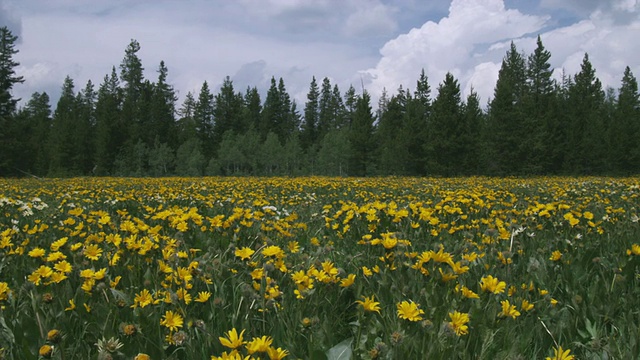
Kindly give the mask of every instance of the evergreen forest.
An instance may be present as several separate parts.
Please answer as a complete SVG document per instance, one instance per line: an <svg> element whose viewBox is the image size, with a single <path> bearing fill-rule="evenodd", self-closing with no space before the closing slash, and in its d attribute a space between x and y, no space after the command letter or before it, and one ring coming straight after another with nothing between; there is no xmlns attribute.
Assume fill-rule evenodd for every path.
<svg viewBox="0 0 640 360"><path fill-rule="evenodd" d="M16 74L16 38L6 26L0 29L0 176L9 177L133 176L138 177L223 175L232 176L291 176L314 175L339 176L443 176L628 175L640 173L640 102L637 80L627 66L618 88L604 88L586 53L578 73L563 75L560 81L553 79L550 56L539 37L533 54L525 54L512 43L503 60L492 98L484 105L475 91L463 98L458 80L449 72L434 89L423 70L412 88L400 86L394 93L383 92L375 105L366 89L350 87L344 92L327 78L311 79L305 104L297 104L287 92L284 79L272 77L264 100L256 87L238 90L227 76L219 89L212 89L205 80L198 93L187 93L181 103L169 79L169 70L164 61L157 65L157 79L147 79L139 56L140 44L134 39L127 46L121 63L110 70L98 85L89 80L81 89L69 76L63 81L60 99L54 105L46 92L35 92L19 106L20 100L12 96L12 88L25 80Z"/></svg>

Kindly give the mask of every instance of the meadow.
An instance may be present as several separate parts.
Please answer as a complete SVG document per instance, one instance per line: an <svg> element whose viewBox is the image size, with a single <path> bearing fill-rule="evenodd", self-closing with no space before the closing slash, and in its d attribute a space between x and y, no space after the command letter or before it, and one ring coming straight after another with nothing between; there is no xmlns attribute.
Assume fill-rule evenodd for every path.
<svg viewBox="0 0 640 360"><path fill-rule="evenodd" d="M222 178L126 178L0 179L0 359L548 359L631 359L640 354L640 178L552 177L528 178Z"/></svg>

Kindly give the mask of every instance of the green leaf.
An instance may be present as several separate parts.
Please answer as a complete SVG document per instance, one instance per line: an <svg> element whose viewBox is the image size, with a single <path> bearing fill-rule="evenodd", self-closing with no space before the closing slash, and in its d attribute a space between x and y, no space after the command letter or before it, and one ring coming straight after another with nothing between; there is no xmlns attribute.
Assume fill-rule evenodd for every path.
<svg viewBox="0 0 640 360"><path fill-rule="evenodd" d="M348 338L333 347L327 351L326 355L328 360L351 360L352 356L351 344L354 338Z"/></svg>
<svg viewBox="0 0 640 360"><path fill-rule="evenodd" d="M327 360L327 356L326 354L319 350L314 350L310 355L310 359L313 360Z"/></svg>

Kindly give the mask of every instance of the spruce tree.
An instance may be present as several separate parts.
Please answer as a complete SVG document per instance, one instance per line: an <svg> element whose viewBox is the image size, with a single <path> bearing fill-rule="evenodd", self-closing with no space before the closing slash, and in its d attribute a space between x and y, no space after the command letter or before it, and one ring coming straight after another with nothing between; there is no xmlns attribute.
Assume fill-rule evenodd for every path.
<svg viewBox="0 0 640 360"><path fill-rule="evenodd" d="M0 28L0 176L5 175L16 174L16 164L12 156L13 151L20 147L16 140L20 136L12 131L16 126L12 121L15 114L17 104L19 99L13 98L12 91L14 84L24 83L24 77L15 75L15 68L20 65L14 58L18 51L15 46L18 37L13 35L6 25Z"/></svg>
<svg viewBox="0 0 640 360"><path fill-rule="evenodd" d="M318 134L317 130L319 118L319 89L314 75L312 79L307 97L307 102L305 103L304 116L301 128L301 146L305 151L317 142L317 138Z"/></svg>
<svg viewBox="0 0 640 360"><path fill-rule="evenodd" d="M349 175L356 176L366 176L372 172L373 149L374 125L375 120L370 102L370 95L364 90L362 95L355 98L355 105L351 116L351 120L348 137L351 150L351 155L349 163ZM353 100L349 98L349 103Z"/></svg>
<svg viewBox="0 0 640 360"><path fill-rule="evenodd" d="M224 80L219 93L215 96L213 114L214 118L213 137L214 144L218 144L221 140L224 133L228 131L232 131L237 134L244 133L249 126L243 122L243 108L244 100L242 94L235 92L231 79L227 76Z"/></svg>
<svg viewBox="0 0 640 360"><path fill-rule="evenodd" d="M62 88L61 95L57 103L56 109L54 113L48 146L50 158L50 162L48 171L50 176L59 176L80 175L80 170L74 160L74 156L80 150L76 148L77 142L74 138L74 133L78 115L78 103L74 91L74 82L68 75L64 81Z"/></svg>
<svg viewBox="0 0 640 360"><path fill-rule="evenodd" d="M378 169L382 174L399 175L403 175L408 154L406 144L401 138L404 118L406 109L404 104L406 103L404 90L400 87L397 94L391 97L387 103L379 113L379 120L377 124L376 135L376 156L378 164Z"/></svg>
<svg viewBox="0 0 640 360"><path fill-rule="evenodd" d="M345 108L341 93L337 84L334 84L332 91L331 101L330 103L331 105L329 109L334 123L333 125L333 129L341 129L347 127L345 112Z"/></svg>
<svg viewBox="0 0 640 360"><path fill-rule="evenodd" d="M21 132L26 148L21 153L27 158L18 162L27 166L25 170L35 175L44 176L48 172L49 156L47 146L49 134L51 127L51 111L49 95L45 92L41 93L35 92L22 111L26 122Z"/></svg>
<svg viewBox="0 0 640 360"><path fill-rule="evenodd" d="M214 115L215 109L214 96L209 89L208 83L206 81L202 84L195 107L193 116L195 123L195 128L198 138L202 145L202 151L205 158L210 159L214 154L215 149L214 136Z"/></svg>
<svg viewBox="0 0 640 360"><path fill-rule="evenodd" d="M594 68L589 60L588 54L584 54L580 72L575 75L572 83L568 89L568 109L569 115L568 147L564 165L571 173L580 174L595 174L602 173L605 169L606 161L605 157L606 149L606 125L603 120L603 110L605 95L600 80L596 77Z"/></svg>
<svg viewBox="0 0 640 360"><path fill-rule="evenodd" d="M552 138L552 132L555 126L553 122L558 120L550 114L554 88L551 66L549 62L551 55L549 51L544 48L540 36L538 36L536 50L528 57L527 68L527 82L526 93L524 101L523 122L522 126L524 131L519 151L523 156L523 172L530 174L534 173L539 174L550 168L551 150L555 144L549 143L548 139Z"/></svg>
<svg viewBox="0 0 640 360"><path fill-rule="evenodd" d="M73 128L73 140L76 150L73 156L73 162L78 169L78 173L85 175L92 174L95 168L94 157L94 138L96 122L96 106L97 96L92 82L89 79L85 88L76 95L77 109L77 114Z"/></svg>
<svg viewBox="0 0 640 360"><path fill-rule="evenodd" d="M125 50L125 55L120 65L120 77L123 84L123 88L122 109L118 123L117 130L117 136L121 137L123 145L119 150L118 156L121 164L126 165L134 159L128 159L129 155L133 155L133 149L138 139L146 136L143 123L148 114L143 111L142 101L143 93L152 89L145 89L142 62L137 54L140 50L140 45L137 41L132 39L130 43Z"/></svg>
<svg viewBox="0 0 640 360"><path fill-rule="evenodd" d="M95 116L94 157L95 170L92 174L99 175L107 175L112 173L116 154L119 152L124 140L122 134L127 130L121 120L121 90L119 86L119 80L114 66L110 75L106 75L98 90L95 111Z"/></svg>
<svg viewBox="0 0 640 360"><path fill-rule="evenodd" d="M151 106L150 111L150 119L149 126L144 127L144 131L147 135L145 141L148 145L152 146L157 136L160 142L174 147L177 143L175 135L175 117L177 96L173 87L167 83L168 69L165 65L164 61L161 61L158 70L158 78L153 87L152 97L150 102Z"/></svg>
<svg viewBox="0 0 640 360"><path fill-rule="evenodd" d="M481 156L479 150L481 147L481 139L482 129L484 125L484 115L480 103L480 98L477 92L472 88L465 102L462 106L463 127L462 136L460 140L463 155L461 161L462 168L460 173L463 175L479 175L483 173L481 166Z"/></svg>
<svg viewBox="0 0 640 360"><path fill-rule="evenodd" d="M197 103L192 93L188 92L186 95L182 105L177 112L179 118L178 121L179 137L178 135L179 143L183 143L190 139L198 137L198 126L195 120L195 110Z"/></svg>
<svg viewBox="0 0 640 360"><path fill-rule="evenodd" d="M523 97L525 93L526 79L526 73L525 60L512 42L510 47L502 62L494 92L494 96L489 105L488 129L486 133L488 137L485 141L486 147L484 153L488 172L494 175L517 174L522 173L523 155L520 145L528 135L523 126Z"/></svg>
<svg viewBox="0 0 640 360"><path fill-rule="evenodd" d="M429 136L426 143L427 169L428 174L449 176L460 175L463 171L464 160L466 156L464 140L466 131L462 111L460 88L458 82L451 73L447 73L444 80L438 87L438 93L433 103L428 132Z"/></svg>
<svg viewBox="0 0 640 360"><path fill-rule="evenodd" d="M335 112L332 110L335 105L334 96L329 78L325 77L322 82L319 97L319 112L317 126L317 139L319 141L331 130L335 127Z"/></svg>
<svg viewBox="0 0 640 360"><path fill-rule="evenodd" d="M275 77L272 77L270 87L267 92L266 98L262 109L260 126L258 129L262 140L264 141L269 133L275 134L279 139L283 139L285 137L284 128L285 128L284 124L288 115L290 103L286 104L282 101L285 99L281 94L278 83L275 79ZM282 145L285 142L281 142Z"/></svg>
<svg viewBox="0 0 640 360"><path fill-rule="evenodd" d="M626 66L618 93L617 102L613 116L610 131L610 139L609 160L612 167L616 173L628 175L640 173L640 100L637 81L629 67Z"/></svg>
<svg viewBox="0 0 640 360"><path fill-rule="evenodd" d="M262 103L261 98L259 93L257 87L248 87L245 93L243 103L243 122L248 125L248 129L253 129L255 132L260 126L261 121Z"/></svg>

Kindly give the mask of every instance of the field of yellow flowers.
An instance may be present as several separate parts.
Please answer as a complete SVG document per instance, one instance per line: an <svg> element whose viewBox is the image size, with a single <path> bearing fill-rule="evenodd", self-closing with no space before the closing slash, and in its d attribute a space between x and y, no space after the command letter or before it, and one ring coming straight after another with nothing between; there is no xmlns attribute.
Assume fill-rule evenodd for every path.
<svg viewBox="0 0 640 360"><path fill-rule="evenodd" d="M416 178L176 178L152 179L77 178L73 179L2 179L0 188L0 358L15 359L363 359L550 359L632 358L640 353L640 178L472 178L450 179Z"/></svg>

